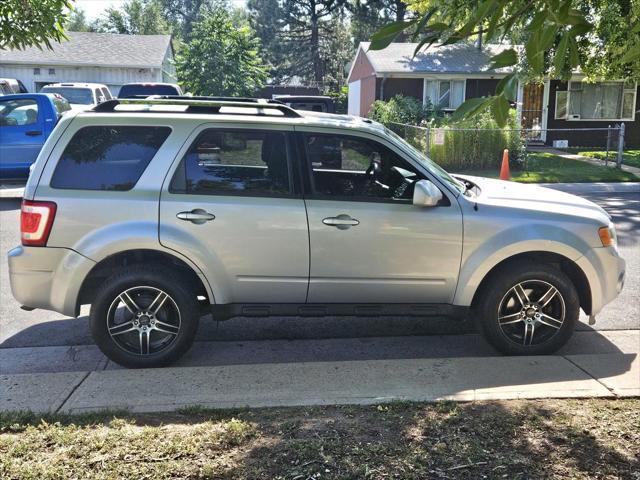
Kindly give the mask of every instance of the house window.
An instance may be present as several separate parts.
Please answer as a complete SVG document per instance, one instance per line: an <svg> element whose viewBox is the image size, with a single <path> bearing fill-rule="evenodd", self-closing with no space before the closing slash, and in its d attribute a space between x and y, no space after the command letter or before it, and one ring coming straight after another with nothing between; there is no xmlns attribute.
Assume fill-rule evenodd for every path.
<svg viewBox="0 0 640 480"><path fill-rule="evenodd" d="M36 75L40 75L40 68L34 68L33 70L33 74Z"/></svg>
<svg viewBox="0 0 640 480"><path fill-rule="evenodd" d="M566 94L565 113L567 120L633 120L635 116L636 90L636 83L632 81L620 81L589 83L578 81L570 81ZM563 111L559 105L562 101L562 96L556 96L556 118L564 118L557 115Z"/></svg>
<svg viewBox="0 0 640 480"><path fill-rule="evenodd" d="M51 75L55 75L56 71L55 73L55 68L49 68L48 70L48 74Z"/></svg>
<svg viewBox="0 0 640 480"><path fill-rule="evenodd" d="M430 101L434 108L446 110L454 110L460 106L464 100L465 80L425 80L424 87L424 99Z"/></svg>

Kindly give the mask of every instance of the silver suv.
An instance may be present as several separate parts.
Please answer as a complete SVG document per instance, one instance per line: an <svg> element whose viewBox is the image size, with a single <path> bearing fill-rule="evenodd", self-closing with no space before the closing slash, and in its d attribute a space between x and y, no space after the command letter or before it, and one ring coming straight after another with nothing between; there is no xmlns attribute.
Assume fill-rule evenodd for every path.
<svg viewBox="0 0 640 480"><path fill-rule="evenodd" d="M201 315L211 313L215 321L237 316L412 315L474 319L494 347L507 354L540 354L553 352L566 342L578 320L580 307L593 318L623 287L625 263L619 256L613 224L603 209L581 198L543 188L475 177L452 176L383 126L365 119L312 112L298 112L275 101L194 99L109 100L91 110L63 117L41 151L25 190L21 216L22 245L8 252L12 293L27 309L43 308L78 317L81 305L91 304L90 323L95 342L111 360L131 368L165 365L178 359L192 344Z"/></svg>

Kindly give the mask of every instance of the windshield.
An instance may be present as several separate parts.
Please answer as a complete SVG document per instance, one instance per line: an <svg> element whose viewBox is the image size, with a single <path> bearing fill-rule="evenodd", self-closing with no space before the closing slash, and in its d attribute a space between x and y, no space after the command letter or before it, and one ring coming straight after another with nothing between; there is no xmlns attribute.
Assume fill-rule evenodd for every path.
<svg viewBox="0 0 640 480"><path fill-rule="evenodd" d="M162 95L182 95L178 88L172 85L152 84L131 84L129 85L124 85L120 90L118 97L121 98L131 98L137 96Z"/></svg>
<svg viewBox="0 0 640 480"><path fill-rule="evenodd" d="M465 186L457 180L441 167L430 159L422 152L394 132L389 129L384 127L386 133L398 141L401 142L404 147L410 151L419 162L433 174L437 176L441 180L451 186L456 190L462 193L465 191Z"/></svg>
<svg viewBox="0 0 640 480"><path fill-rule="evenodd" d="M56 93L67 99L68 102L72 104L82 104L89 105L95 103L93 96L92 90L87 88L61 87L51 87L47 86L40 91L43 93Z"/></svg>

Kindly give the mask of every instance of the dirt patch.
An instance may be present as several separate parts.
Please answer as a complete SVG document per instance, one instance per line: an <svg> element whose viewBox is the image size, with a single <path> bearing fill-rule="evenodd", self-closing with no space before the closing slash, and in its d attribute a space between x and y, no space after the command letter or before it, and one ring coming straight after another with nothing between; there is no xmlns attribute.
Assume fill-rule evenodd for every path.
<svg viewBox="0 0 640 480"><path fill-rule="evenodd" d="M134 415L107 413L82 416L56 416L38 417L31 414L0 414L0 478L143 478L314 479L535 478L607 478L640 479L640 400L571 400L515 401L463 403L398 403L359 407L331 407L214 411L194 407L170 414Z"/></svg>

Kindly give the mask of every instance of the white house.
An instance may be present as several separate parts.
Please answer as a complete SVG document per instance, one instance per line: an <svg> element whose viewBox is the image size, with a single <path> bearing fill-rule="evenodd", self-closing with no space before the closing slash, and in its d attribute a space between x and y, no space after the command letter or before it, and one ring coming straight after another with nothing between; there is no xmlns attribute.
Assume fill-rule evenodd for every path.
<svg viewBox="0 0 640 480"><path fill-rule="evenodd" d="M131 35L85 32L68 32L68 40L52 44L53 50L31 47L24 50L0 50L0 78L15 78L21 80L30 92L37 92L45 85L58 82L86 82L106 84L115 96L123 84L134 82L176 82L170 35Z"/></svg>

